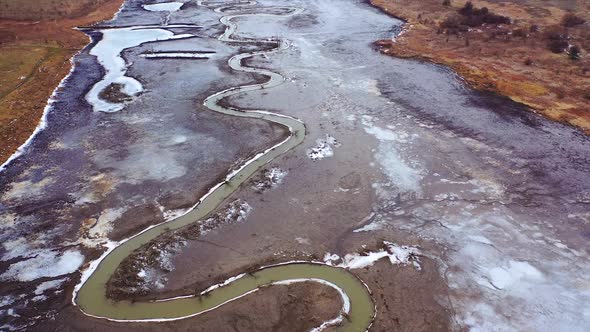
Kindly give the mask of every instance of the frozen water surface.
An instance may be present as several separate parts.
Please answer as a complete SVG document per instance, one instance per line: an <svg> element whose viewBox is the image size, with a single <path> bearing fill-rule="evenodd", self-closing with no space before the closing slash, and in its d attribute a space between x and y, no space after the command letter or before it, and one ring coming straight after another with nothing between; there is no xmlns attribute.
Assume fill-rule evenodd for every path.
<svg viewBox="0 0 590 332"><path fill-rule="evenodd" d="M143 90L143 86L138 80L132 77L126 76L128 65L121 54L126 49L137 46L143 43L157 41L161 41L191 37L191 34L182 34L176 35L168 30L156 28L146 28L130 27L126 28L119 28L105 29L101 30L102 38L91 50L90 54L95 55L106 72L102 80L94 85L85 98L92 105L95 111L105 112L110 113L119 111L125 107L125 104L121 102L117 103L105 100L99 96L102 92L113 83L122 85L121 92L130 97L138 96Z"/></svg>
<svg viewBox="0 0 590 332"><path fill-rule="evenodd" d="M143 4L143 8L149 11L156 11L154 12L163 11L176 11L180 9L184 4L183 2L165 2L164 3L160 3L144 5Z"/></svg>

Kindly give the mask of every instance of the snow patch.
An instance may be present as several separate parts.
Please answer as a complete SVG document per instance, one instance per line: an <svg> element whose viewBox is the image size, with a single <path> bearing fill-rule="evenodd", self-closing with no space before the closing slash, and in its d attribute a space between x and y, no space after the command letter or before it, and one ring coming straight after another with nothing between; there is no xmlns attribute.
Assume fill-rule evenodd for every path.
<svg viewBox="0 0 590 332"><path fill-rule="evenodd" d="M105 68L105 75L102 80L95 84L86 96L86 100L93 106L94 111L105 112L110 113L120 111L125 107L125 103L114 103L100 98L101 92L114 83L120 84L122 87L121 92L133 98L143 91L141 83L135 79L126 75L128 65L120 54L126 49L138 46L143 43L151 41L160 41L191 37L191 34L182 34L176 35L170 31L158 28L134 27L129 27L125 28L101 29L102 39L91 49L90 54L96 56L98 61Z"/></svg>
<svg viewBox="0 0 590 332"><path fill-rule="evenodd" d="M348 254L341 258L337 255L328 253L324 256L324 262L329 265L333 265L348 269L359 269L371 266L380 259L387 257L392 265L411 265L419 271L421 268L419 258L422 254L418 248L409 246L399 246L393 242L383 241L384 248L375 252L368 252L361 254ZM335 265L339 260L342 263Z"/></svg>
<svg viewBox="0 0 590 332"><path fill-rule="evenodd" d="M10 296L4 296L0 297L0 307L2 307L10 305L14 303L15 302L15 298L14 297L9 295Z"/></svg>
<svg viewBox="0 0 590 332"><path fill-rule="evenodd" d="M184 52L155 52L153 53L147 53L141 54L141 58L142 57L149 59L172 58L196 59L208 59L216 53L206 53Z"/></svg>
<svg viewBox="0 0 590 332"><path fill-rule="evenodd" d="M375 231L383 229L384 225L383 221L377 221L370 223L360 228L353 230L354 233L365 232Z"/></svg>
<svg viewBox="0 0 590 332"><path fill-rule="evenodd" d="M252 181L254 182L253 187L256 192L261 193L268 189L273 188L281 184L286 176L288 175L288 172L280 168L276 167L272 167L272 168L264 170L258 178Z"/></svg>
<svg viewBox="0 0 590 332"><path fill-rule="evenodd" d="M164 220L169 221L176 219L184 215L190 211L190 209L177 209L173 210L167 210L163 211L163 214Z"/></svg>
<svg viewBox="0 0 590 332"><path fill-rule="evenodd" d="M182 2L166 2L164 3L159 3L153 4L143 5L143 8L148 11L156 12L165 11L177 11L185 4Z"/></svg>
<svg viewBox="0 0 590 332"><path fill-rule="evenodd" d="M226 224L231 224L235 222L244 222L253 210L253 209L246 201L236 200L231 203L225 211L205 220L200 223L200 234L203 235L210 231L219 227Z"/></svg>
<svg viewBox="0 0 590 332"><path fill-rule="evenodd" d="M331 157L334 155L333 147L339 147L340 143L333 137L329 135L326 135L326 139L320 139L316 140L316 146L307 150L307 154L310 159L315 161L320 160Z"/></svg>
<svg viewBox="0 0 590 332"><path fill-rule="evenodd" d="M46 250L41 252L35 257L12 264L4 274L0 276L0 280L15 280L25 282L35 280L44 277L55 277L72 273L78 270L84 261L84 257L78 250L69 250L60 255L59 252Z"/></svg>
<svg viewBox="0 0 590 332"><path fill-rule="evenodd" d="M502 289L508 288L519 283L520 280L527 279L533 282L541 281L544 279L542 273L527 262L511 261L508 262L508 267L496 267L489 270L490 282L495 288Z"/></svg>
<svg viewBox="0 0 590 332"><path fill-rule="evenodd" d="M374 158L381 164L381 169L391 182L385 185L392 185L398 188L399 191L404 193L409 192L420 193L423 170L402 156L400 144L408 143L409 135L378 127L373 125L373 119L363 117L362 121L365 126L365 132L373 136L379 140L379 148Z"/></svg>
<svg viewBox="0 0 590 332"><path fill-rule="evenodd" d="M95 226L91 228L88 234L90 238L106 238L108 234L112 229L112 223L117 219L121 217L126 210L125 208L118 208L116 209L107 209L102 212L99 217L97 221Z"/></svg>
<svg viewBox="0 0 590 332"><path fill-rule="evenodd" d="M2 257L2 260L6 261L15 258L23 256L31 256L31 250L28 244L27 238L22 237L5 241L1 244L6 252Z"/></svg>
<svg viewBox="0 0 590 332"><path fill-rule="evenodd" d="M324 256L323 260L326 264L331 265L336 265L338 261L341 261L341 257L340 256L336 254L326 253Z"/></svg>
<svg viewBox="0 0 590 332"><path fill-rule="evenodd" d="M32 298L33 303L34 302L40 302L44 301L48 299L48 297L44 295L39 295Z"/></svg>
<svg viewBox="0 0 590 332"><path fill-rule="evenodd" d="M295 239L299 244L304 245L311 245L311 241L307 238L296 237Z"/></svg>
<svg viewBox="0 0 590 332"><path fill-rule="evenodd" d="M64 278L62 279L58 279L44 282L38 285L34 292L36 296L37 295L41 295L47 290L59 288L67 279L68 278Z"/></svg>

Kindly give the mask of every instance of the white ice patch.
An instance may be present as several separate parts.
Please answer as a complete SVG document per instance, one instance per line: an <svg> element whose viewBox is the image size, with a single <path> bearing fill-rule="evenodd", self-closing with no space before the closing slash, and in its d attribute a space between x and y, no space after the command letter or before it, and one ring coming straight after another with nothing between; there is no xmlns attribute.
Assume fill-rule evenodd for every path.
<svg viewBox="0 0 590 332"><path fill-rule="evenodd" d="M207 219L200 222L200 234L203 235L212 230L216 229L221 226L231 224L235 222L244 222L248 217L253 210L253 209L247 202L239 200L235 200L230 204L223 214L220 213L212 217Z"/></svg>
<svg viewBox="0 0 590 332"><path fill-rule="evenodd" d="M422 255L422 254L418 248L409 246L399 246L392 242L384 241L385 248L375 252L369 252L362 254L347 254L342 259L337 255L327 253L324 257L324 262L329 265L335 265L336 262L340 261L342 262L336 266L348 269L359 269L371 266L380 259L387 257L392 265L410 265L410 264L420 271L421 268L418 257Z"/></svg>
<svg viewBox="0 0 590 332"><path fill-rule="evenodd" d="M369 223L376 215L376 213L372 211L369 215L364 218L363 219L360 223L360 224L364 224L366 225L357 229L353 230L354 233L365 232L374 231L382 229L385 225L384 221L379 219L380 220L375 220Z"/></svg>
<svg viewBox="0 0 590 332"><path fill-rule="evenodd" d="M253 187L257 192L261 193L270 188L273 188L281 184L286 176L288 175L288 172L280 168L276 167L271 168L263 171L262 174L262 178L256 181L255 182Z"/></svg>
<svg viewBox="0 0 590 332"><path fill-rule="evenodd" d="M581 257L567 248L556 247L553 240L535 227L542 221L535 215L519 214L505 206L497 205L475 205L471 203L438 202L424 205L410 213L419 218L440 221L420 230L421 237L432 239L448 247L448 259L442 272L447 278L451 292L451 300L457 313L456 319L461 326L474 331L590 331L590 312L587 308L590 301L590 285L588 278L590 267L587 256ZM490 187L481 194L488 196L497 190ZM413 228L416 224L408 224Z"/></svg>
<svg viewBox="0 0 590 332"><path fill-rule="evenodd" d="M40 302L44 301L48 299L48 297L44 295L38 295L32 298L33 303L34 302Z"/></svg>
<svg viewBox="0 0 590 332"><path fill-rule="evenodd" d="M324 256L323 260L326 264L331 265L336 265L340 260L341 262L341 258L340 256L336 254L326 253Z"/></svg>
<svg viewBox="0 0 590 332"><path fill-rule="evenodd" d="M234 219L238 222L242 222L245 221L252 211L253 209L247 202L243 202L238 206L240 207L236 207L232 206L227 212L226 217L226 221L228 221Z"/></svg>
<svg viewBox="0 0 590 332"><path fill-rule="evenodd" d="M205 53L183 52L155 52L153 53L145 53L140 55L143 57L149 59L172 58L196 59L208 59L216 53Z"/></svg>
<svg viewBox="0 0 590 332"><path fill-rule="evenodd" d="M364 131L382 141L392 141L402 143L406 143L408 142L407 138L407 134L402 133L401 135L389 129L386 129L371 125L367 125L367 121L363 121L366 126Z"/></svg>
<svg viewBox="0 0 590 332"><path fill-rule="evenodd" d="M384 225L383 221L375 221L357 229L353 230L354 233L365 232L375 231L383 229Z"/></svg>
<svg viewBox="0 0 590 332"><path fill-rule="evenodd" d="M177 11L185 4L182 2L164 2L166 3L162 3L143 5L143 8L148 11L158 12L163 11Z"/></svg>
<svg viewBox="0 0 590 332"><path fill-rule="evenodd" d="M509 261L507 267L496 267L489 270L490 284L498 289L504 289L518 284L520 280L527 279L532 282L543 281L543 274L538 270L527 262Z"/></svg>
<svg viewBox="0 0 590 332"><path fill-rule="evenodd" d="M363 123L365 126L365 131L376 138L380 141L378 151L375 156L376 160L380 163L382 172L390 179L390 185L397 187L402 192L410 192L421 193L422 170L403 158L400 152L400 144L407 143L409 135L405 133L398 133L391 130L378 127L372 124L372 119L363 118Z"/></svg>
<svg viewBox="0 0 590 332"><path fill-rule="evenodd" d="M333 147L339 147L340 143L333 137L329 135L326 135L326 139L318 139L316 142L316 146L307 150L307 154L310 159L315 161L316 160L321 160L333 156L334 154Z"/></svg>
<svg viewBox="0 0 590 332"><path fill-rule="evenodd" d="M117 209L107 209L102 212L99 217L96 224L90 229L89 234L89 238L99 238L106 239L107 236L112 229L112 223L117 219L121 217L126 210L125 208L119 208Z"/></svg>
<svg viewBox="0 0 590 332"><path fill-rule="evenodd" d="M137 95L144 90L140 82L133 78L125 76L128 65L120 54L126 49L137 46L143 43L151 41L159 41L190 37L190 34L183 34L177 35L167 30L156 28L148 28L129 27L125 28L101 29L102 39L91 49L90 54L96 56L98 61L105 68L105 75L102 80L95 84L86 96L86 100L93 106L94 111L107 112L107 113L119 111L125 107L125 103L114 103L101 99L99 96L102 91L113 83L117 83L123 85L122 92L132 97Z"/></svg>
<svg viewBox="0 0 590 332"><path fill-rule="evenodd" d="M272 184L277 185L281 184L288 173L288 172L277 167L273 167L268 171L267 175L266 175L271 182Z"/></svg>
<svg viewBox="0 0 590 332"><path fill-rule="evenodd" d="M377 96L381 96L381 92L378 86L378 82L379 81L372 79L365 81L367 91L372 94L373 94Z"/></svg>
<svg viewBox="0 0 590 332"><path fill-rule="evenodd" d="M144 280L140 287L147 290L154 289L152 288L160 289L164 288L169 279L165 276L154 268L146 267L139 272L137 276Z"/></svg>
<svg viewBox="0 0 590 332"><path fill-rule="evenodd" d="M304 245L311 245L311 241L307 238L296 237L295 239L299 244Z"/></svg>
<svg viewBox="0 0 590 332"><path fill-rule="evenodd" d="M27 239L23 237L21 237L11 240L7 240L2 243L2 245L6 252L2 257L4 261L11 259L21 256L30 256L31 252Z"/></svg>
<svg viewBox="0 0 590 332"><path fill-rule="evenodd" d="M190 209L176 209L174 210L167 210L163 211L163 214L164 220L169 221L176 219L179 217L184 215L190 211Z"/></svg>
<svg viewBox="0 0 590 332"><path fill-rule="evenodd" d="M477 242L489 245L493 245L493 244L490 240L483 236L479 235L469 235L468 238L476 242Z"/></svg>
<svg viewBox="0 0 590 332"><path fill-rule="evenodd" d="M46 250L41 252L35 257L12 264L4 274L0 276L0 280L15 280L25 282L44 277L55 277L72 273L78 270L84 261L84 257L78 250L71 250L65 251L61 256L59 252Z"/></svg>
<svg viewBox="0 0 590 332"><path fill-rule="evenodd" d="M38 285L34 292L36 296L37 295L42 295L45 291L58 288L68 279L64 278L62 279L58 279L44 282Z"/></svg>
<svg viewBox="0 0 590 332"><path fill-rule="evenodd" d="M0 307L2 307L10 305L15 302L15 298L12 296L4 296L0 297Z"/></svg>
<svg viewBox="0 0 590 332"><path fill-rule="evenodd" d="M182 144L186 142L187 141L187 137L183 135L177 135L173 137L173 140L174 144Z"/></svg>
<svg viewBox="0 0 590 332"><path fill-rule="evenodd" d="M43 196L48 186L52 185L55 181L51 177L46 177L41 180L34 182L30 180L27 180L19 182L14 182L10 185L10 189L2 195L2 200L20 200L24 198L30 199Z"/></svg>

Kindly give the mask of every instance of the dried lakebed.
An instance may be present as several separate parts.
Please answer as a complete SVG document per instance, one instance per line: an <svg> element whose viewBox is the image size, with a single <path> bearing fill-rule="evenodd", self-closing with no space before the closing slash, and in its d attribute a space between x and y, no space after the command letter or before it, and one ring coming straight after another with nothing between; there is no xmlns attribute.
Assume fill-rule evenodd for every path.
<svg viewBox="0 0 590 332"><path fill-rule="evenodd" d="M106 284L120 263L136 249L165 233L188 225L204 218L218 206L253 174L275 158L285 153L302 142L305 136L305 125L299 120L291 117L258 110L243 110L221 106L219 102L224 98L245 92L271 88L282 83L285 79L280 74L267 70L242 66L242 61L247 58L281 50L285 45L279 40L265 40L260 42L277 46L269 51L242 53L231 58L228 63L233 70L261 74L270 78L266 83L248 85L227 89L212 95L205 100L204 104L213 111L239 117L251 117L271 121L289 128L291 135L285 140L250 159L226 176L224 181L213 187L188 213L174 220L151 227L128 239L112 245L84 274L81 283L75 288L73 300L86 315L117 321L163 321L187 318L204 313L270 285L283 285L302 282L317 282L336 289L341 297L343 304L341 315L317 328L320 329L333 325L348 331L361 331L367 329L375 315L374 304L367 286L358 278L342 268L316 263L295 262L266 267L248 275L244 274L235 277L220 285L213 286L201 293L149 302L110 301L105 294ZM88 97L92 104L97 94L111 82L126 83L131 80L124 75L124 60L115 55L117 63L107 66L107 74L112 66L117 69L118 78L107 77L92 89ZM235 18L256 15L276 16L276 14L255 13L223 16L220 21L227 27L219 39L226 42L253 42L253 40L231 39L237 25L231 21ZM123 29L108 29L114 40L119 32L127 34L137 30L158 32L163 30L141 27L128 27ZM302 11L297 8L279 8L292 11L284 16L296 15ZM163 37L167 39L186 38L186 35L176 36L172 34ZM104 112L118 111L119 107L107 107ZM117 53L130 46L124 45ZM222 11L225 7L219 7L215 11ZM137 86L134 92L140 91L141 87ZM104 54L98 50L95 54Z"/></svg>

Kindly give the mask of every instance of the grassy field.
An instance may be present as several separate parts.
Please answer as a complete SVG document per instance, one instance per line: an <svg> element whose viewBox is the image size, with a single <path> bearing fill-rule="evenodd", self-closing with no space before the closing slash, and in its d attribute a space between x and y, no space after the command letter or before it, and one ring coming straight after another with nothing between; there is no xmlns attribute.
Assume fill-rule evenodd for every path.
<svg viewBox="0 0 590 332"><path fill-rule="evenodd" d="M0 79L0 99L5 97L10 93L27 82L34 74L39 65L49 56L49 49L43 46L33 47L16 46L12 47L5 47L0 54Z"/></svg>
<svg viewBox="0 0 590 332"><path fill-rule="evenodd" d="M19 0L0 0L0 19L31 20L40 20L59 19L67 17L76 17L85 15L96 8L101 4L109 0Z"/></svg>
<svg viewBox="0 0 590 332"><path fill-rule="evenodd" d="M124 0L40 0L0 0L0 16L7 16L3 6L20 4L23 16L16 13L9 14L20 20L0 19L0 139L3 143L0 147L0 163L4 162L31 134L37 125L49 97L56 86L69 71L71 66L69 59L89 41L83 33L72 29L77 26L89 25L112 17ZM32 13L26 13L32 7L43 8L46 19L39 21L22 20Z"/></svg>
<svg viewBox="0 0 590 332"><path fill-rule="evenodd" d="M408 21L407 32L394 42L388 40L379 42L384 53L396 56L422 59L451 67L477 89L494 91L527 105L538 112L554 120L564 122L578 127L590 134L590 30L590 1L586 0L476 0L472 1L476 15L470 16L461 10L466 4L467 0L452 0L445 6L441 0L370 0L373 4L396 16ZM480 23L490 17L495 20L494 14L510 18L510 24ZM572 15L587 22L573 25L564 22L566 15ZM576 46L580 52L576 58L572 46ZM557 45L555 52L550 49L552 45Z"/></svg>

